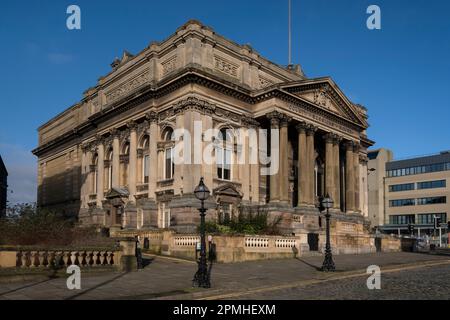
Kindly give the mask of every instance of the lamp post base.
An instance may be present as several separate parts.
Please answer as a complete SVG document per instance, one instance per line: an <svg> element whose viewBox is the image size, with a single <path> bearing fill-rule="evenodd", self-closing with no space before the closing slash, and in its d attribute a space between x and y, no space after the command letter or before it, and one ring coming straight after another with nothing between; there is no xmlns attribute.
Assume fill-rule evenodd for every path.
<svg viewBox="0 0 450 320"><path fill-rule="evenodd" d="M211 286L209 276L207 270L201 270L201 268L199 268L199 269L196 273L193 280L193 287L206 288L210 288Z"/></svg>
<svg viewBox="0 0 450 320"><path fill-rule="evenodd" d="M321 268L320 267L320 271L329 272L333 272L336 270L334 262L331 255L331 254L326 253L328 254L325 255L325 259Z"/></svg>

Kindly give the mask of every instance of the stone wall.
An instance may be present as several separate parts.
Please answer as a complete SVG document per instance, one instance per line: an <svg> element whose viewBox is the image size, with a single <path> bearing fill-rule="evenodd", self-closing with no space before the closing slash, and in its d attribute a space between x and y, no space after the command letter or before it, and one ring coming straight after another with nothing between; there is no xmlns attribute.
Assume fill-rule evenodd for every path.
<svg viewBox="0 0 450 320"><path fill-rule="evenodd" d="M307 237L306 233L293 236L267 236L263 235L259 236L251 235L243 236L213 235L213 242L216 246L216 250L217 262L228 263L247 261L273 259L286 259L293 258L310 254ZM192 260L196 258L196 253L195 248L200 239L199 234L178 234L173 231L132 231L119 231L116 236L126 236L130 237L139 235L142 247L147 252ZM376 252L375 241L373 236L365 234L353 236L347 234L331 233L331 240L334 254L359 254ZM394 239L386 238L383 250L387 252L394 251L401 251L401 244ZM319 253L323 253L325 246L325 237L323 233L319 235ZM148 249L145 249L145 243L148 243Z"/></svg>

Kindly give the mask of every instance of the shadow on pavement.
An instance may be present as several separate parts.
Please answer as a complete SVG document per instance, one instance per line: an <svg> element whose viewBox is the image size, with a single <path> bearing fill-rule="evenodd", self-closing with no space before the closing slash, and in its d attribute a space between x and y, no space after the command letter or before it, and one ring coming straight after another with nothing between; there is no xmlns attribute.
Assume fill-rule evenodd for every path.
<svg viewBox="0 0 450 320"><path fill-rule="evenodd" d="M316 271L320 271L320 267L319 267L308 262L297 257L296 260L297 260L310 267L316 270Z"/></svg>
<svg viewBox="0 0 450 320"><path fill-rule="evenodd" d="M64 299L65 300L71 300L75 299L80 296L97 289L102 286L106 285L115 281L121 278L131 272L124 272L117 276L111 279L110 279L90 288L79 293Z"/></svg>

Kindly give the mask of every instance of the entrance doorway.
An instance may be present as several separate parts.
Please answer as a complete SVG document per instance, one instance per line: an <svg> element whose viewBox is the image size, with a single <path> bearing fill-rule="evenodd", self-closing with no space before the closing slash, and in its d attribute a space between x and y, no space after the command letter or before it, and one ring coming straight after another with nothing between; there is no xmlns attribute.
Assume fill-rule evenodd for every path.
<svg viewBox="0 0 450 320"><path fill-rule="evenodd" d="M308 233L308 240L309 250L312 251L319 251L319 235L315 233Z"/></svg>

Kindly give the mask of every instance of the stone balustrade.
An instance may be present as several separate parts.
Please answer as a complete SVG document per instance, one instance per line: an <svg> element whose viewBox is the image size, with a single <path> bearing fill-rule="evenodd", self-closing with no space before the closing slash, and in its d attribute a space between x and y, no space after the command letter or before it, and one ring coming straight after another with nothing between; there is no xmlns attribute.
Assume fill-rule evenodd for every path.
<svg viewBox="0 0 450 320"><path fill-rule="evenodd" d="M119 264L117 259L120 254L114 251L98 251L94 250L68 251L53 251L51 250L35 251L24 250L26 251L21 251L15 252L16 261L14 266L22 268L36 268L65 267L72 265L76 265L82 267L111 266Z"/></svg>
<svg viewBox="0 0 450 320"><path fill-rule="evenodd" d="M174 244L175 246L188 247L196 246L200 241L200 237L198 236L177 236L175 237L174 238Z"/></svg>
<svg viewBox="0 0 450 320"><path fill-rule="evenodd" d="M265 248L269 247L269 238L257 237L245 237L245 247L250 247Z"/></svg>

